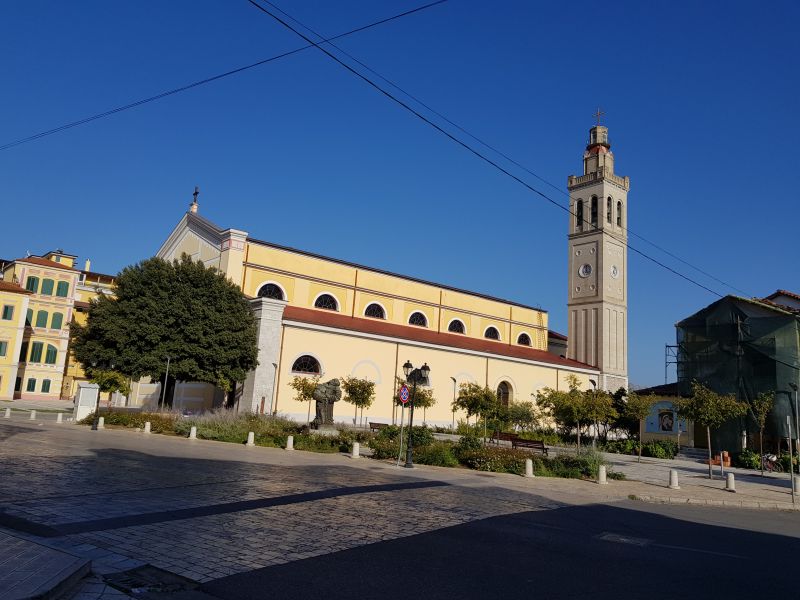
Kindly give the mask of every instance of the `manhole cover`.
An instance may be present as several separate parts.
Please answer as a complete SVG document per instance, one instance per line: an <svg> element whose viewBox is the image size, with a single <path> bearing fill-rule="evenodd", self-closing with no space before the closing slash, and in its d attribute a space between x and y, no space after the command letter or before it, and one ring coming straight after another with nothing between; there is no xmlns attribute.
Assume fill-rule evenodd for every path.
<svg viewBox="0 0 800 600"><path fill-rule="evenodd" d="M191 580L165 570L148 565L122 572L105 575L104 579L107 584L130 595L140 597L145 594L156 593L172 593L196 589L199 584Z"/></svg>

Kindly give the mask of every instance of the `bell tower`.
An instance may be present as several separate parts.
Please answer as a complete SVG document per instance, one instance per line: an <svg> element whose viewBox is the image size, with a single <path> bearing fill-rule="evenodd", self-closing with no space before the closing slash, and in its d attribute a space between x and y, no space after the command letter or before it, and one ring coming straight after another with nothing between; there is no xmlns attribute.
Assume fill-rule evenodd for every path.
<svg viewBox="0 0 800 600"><path fill-rule="evenodd" d="M567 177L571 212L568 239L569 254L568 337L567 357L599 368L601 372L598 387L614 393L619 387L628 387L627 334L627 197L630 179L614 174L614 158L609 140L607 127L600 125L598 109L598 124L590 129L588 142L583 158L583 175Z"/></svg>

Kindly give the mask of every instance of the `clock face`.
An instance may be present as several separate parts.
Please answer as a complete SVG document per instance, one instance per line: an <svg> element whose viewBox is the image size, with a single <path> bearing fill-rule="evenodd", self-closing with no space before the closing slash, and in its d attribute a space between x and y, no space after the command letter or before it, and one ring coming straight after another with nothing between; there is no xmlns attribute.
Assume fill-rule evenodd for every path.
<svg viewBox="0 0 800 600"><path fill-rule="evenodd" d="M612 265L610 272L611 276L615 279L619 277L619 270L617 266L616 265Z"/></svg>
<svg viewBox="0 0 800 600"><path fill-rule="evenodd" d="M592 268L591 265L585 263L585 264L581 265L578 271L579 276L583 278L586 278L590 276L592 272Z"/></svg>

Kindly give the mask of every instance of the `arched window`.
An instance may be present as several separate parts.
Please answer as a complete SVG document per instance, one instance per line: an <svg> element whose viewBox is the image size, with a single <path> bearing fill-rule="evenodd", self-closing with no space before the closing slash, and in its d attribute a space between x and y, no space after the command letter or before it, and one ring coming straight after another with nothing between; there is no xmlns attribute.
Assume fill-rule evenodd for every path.
<svg viewBox="0 0 800 600"><path fill-rule="evenodd" d="M491 326L485 330L484 337L488 339L496 340L500 339L499 331L495 327Z"/></svg>
<svg viewBox="0 0 800 600"><path fill-rule="evenodd" d="M54 280L50 279L45 279L42 281L41 292L42 295L52 295L54 287Z"/></svg>
<svg viewBox="0 0 800 600"><path fill-rule="evenodd" d="M29 308L27 311L25 325L28 326L32 326L33 324L33 317L34 313L33 309Z"/></svg>
<svg viewBox="0 0 800 600"><path fill-rule="evenodd" d="M531 346L531 339L528 334L524 333L521 333L518 337L517 342L518 344L526 346Z"/></svg>
<svg viewBox="0 0 800 600"><path fill-rule="evenodd" d="M52 316L51 323L51 329L61 329L63 324L63 313L54 312Z"/></svg>
<svg viewBox="0 0 800 600"><path fill-rule="evenodd" d="M410 315L409 320L409 324L422 327L428 327L427 317L421 312L417 311Z"/></svg>
<svg viewBox="0 0 800 600"><path fill-rule="evenodd" d="M318 360L312 356L308 355L303 355L296 359L292 366L292 372L297 373L303 373L320 374L321 370L320 364Z"/></svg>
<svg viewBox="0 0 800 600"><path fill-rule="evenodd" d="M61 297L67 297L69 289L69 283L66 281L59 281L57 285L56 292L56 296Z"/></svg>
<svg viewBox="0 0 800 600"><path fill-rule="evenodd" d="M584 205L583 200L578 200L576 207L576 229L579 231L583 231L584 215Z"/></svg>
<svg viewBox="0 0 800 600"><path fill-rule="evenodd" d="M378 319L385 319L386 317L383 307L376 303L371 303L366 307L365 312L365 316Z"/></svg>
<svg viewBox="0 0 800 600"><path fill-rule="evenodd" d="M35 363L39 363L41 362L44 345L43 342L33 342L31 345L31 350L29 360L29 362Z"/></svg>
<svg viewBox="0 0 800 600"><path fill-rule="evenodd" d="M606 209L607 215L607 223L611 224L612 222L612 198L609 196L607 199L607 211Z"/></svg>
<svg viewBox="0 0 800 600"><path fill-rule="evenodd" d="M36 322L35 326L44 328L48 326L47 325L49 315L47 311L41 310L37 312L36 318Z"/></svg>
<svg viewBox="0 0 800 600"><path fill-rule="evenodd" d="M598 200L596 196L592 196L591 201L590 213L591 225L596 228L598 224Z"/></svg>
<svg viewBox="0 0 800 600"><path fill-rule="evenodd" d="M507 382L503 381L499 385L497 389L497 395L498 401L501 406L507 407L509 406L511 393L510 386Z"/></svg>
<svg viewBox="0 0 800 600"><path fill-rule="evenodd" d="M327 310L338 311L338 303L333 295L327 294L321 294L316 300L314 306L318 308Z"/></svg>
<svg viewBox="0 0 800 600"><path fill-rule="evenodd" d="M465 326L463 322L458 319L454 319L449 323L448 330L449 332L463 334L465 333Z"/></svg>
<svg viewBox="0 0 800 600"><path fill-rule="evenodd" d="M617 226L622 227L623 224L622 219L622 202L618 200L617 205Z"/></svg>
<svg viewBox="0 0 800 600"><path fill-rule="evenodd" d="M57 363L57 349L55 346L48 344L45 356L45 363L53 365Z"/></svg>
<svg viewBox="0 0 800 600"><path fill-rule="evenodd" d="M267 283L261 287L258 291L258 297L261 297L279 300L285 300L284 295L282 289L278 285L271 283Z"/></svg>
<svg viewBox="0 0 800 600"><path fill-rule="evenodd" d="M35 276L29 276L26 281L26 290L36 293L38 292L39 278Z"/></svg>

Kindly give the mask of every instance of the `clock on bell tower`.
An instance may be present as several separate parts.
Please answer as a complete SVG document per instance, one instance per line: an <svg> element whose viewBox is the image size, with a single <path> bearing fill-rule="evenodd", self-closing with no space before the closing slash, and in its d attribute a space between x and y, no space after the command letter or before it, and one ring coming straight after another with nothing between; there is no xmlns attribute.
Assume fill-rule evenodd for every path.
<svg viewBox="0 0 800 600"><path fill-rule="evenodd" d="M607 127L598 124L590 129L588 142L583 159L583 175L568 177L571 213L568 240L569 255L568 338L567 357L597 367L601 372L599 387L614 393L619 387L628 387L627 364L627 195L629 188L629 178L614 174L614 158L609 140Z"/></svg>

